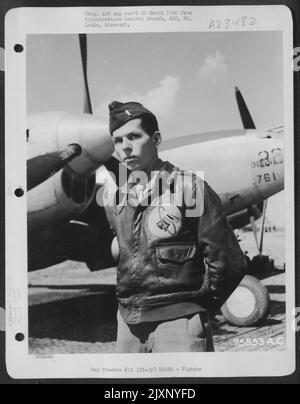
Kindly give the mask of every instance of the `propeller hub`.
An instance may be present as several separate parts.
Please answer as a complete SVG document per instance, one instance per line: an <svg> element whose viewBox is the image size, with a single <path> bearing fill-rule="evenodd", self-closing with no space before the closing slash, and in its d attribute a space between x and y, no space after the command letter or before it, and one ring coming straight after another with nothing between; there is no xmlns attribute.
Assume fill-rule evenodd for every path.
<svg viewBox="0 0 300 404"><path fill-rule="evenodd" d="M114 150L114 146L107 123L100 119L88 114L82 114L80 115L66 115L60 122L57 129L57 141L59 149L61 149L67 146L76 144L81 149L81 154L69 164L73 171L74 171L79 175L89 175L93 173L112 156Z"/></svg>

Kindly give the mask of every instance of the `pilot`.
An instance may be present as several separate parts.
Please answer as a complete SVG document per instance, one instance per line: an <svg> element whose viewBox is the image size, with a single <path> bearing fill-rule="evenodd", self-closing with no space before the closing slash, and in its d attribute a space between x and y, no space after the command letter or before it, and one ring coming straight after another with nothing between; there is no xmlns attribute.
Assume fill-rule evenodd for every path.
<svg viewBox="0 0 300 404"><path fill-rule="evenodd" d="M244 276L245 260L237 240L222 210L219 198L209 185L196 174L181 170L170 163L159 158L158 149L162 140L157 120L154 114L137 102L122 103L115 101L109 105L110 117L110 130L115 146L115 152L128 171L127 189L123 198L119 198L114 208L114 228L118 241L120 252L117 274L118 322L117 353L196 352L210 352L214 351L211 322L211 318L225 302L236 288Z"/></svg>

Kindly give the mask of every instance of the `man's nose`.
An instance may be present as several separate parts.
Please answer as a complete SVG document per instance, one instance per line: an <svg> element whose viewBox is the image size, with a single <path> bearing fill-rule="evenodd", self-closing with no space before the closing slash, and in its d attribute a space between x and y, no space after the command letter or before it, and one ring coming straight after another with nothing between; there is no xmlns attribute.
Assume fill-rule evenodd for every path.
<svg viewBox="0 0 300 404"><path fill-rule="evenodd" d="M123 150L126 151L130 151L132 150L132 146L130 142L129 143L128 139L124 139L122 145Z"/></svg>

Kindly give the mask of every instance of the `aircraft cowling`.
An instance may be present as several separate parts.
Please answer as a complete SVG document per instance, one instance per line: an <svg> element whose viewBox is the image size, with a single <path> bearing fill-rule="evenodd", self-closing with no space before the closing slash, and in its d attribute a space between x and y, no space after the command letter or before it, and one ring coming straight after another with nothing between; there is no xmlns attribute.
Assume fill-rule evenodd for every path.
<svg viewBox="0 0 300 404"><path fill-rule="evenodd" d="M43 226L50 220L58 221L80 213L84 212L93 199L95 191L95 173L103 163L109 160L114 150L114 145L107 124L99 118L86 114L47 113L49 114L33 115L29 116L28 157L30 158L63 149L72 144L78 144L81 148L81 154L72 161L62 170L38 186L28 192L28 217L29 223L34 223Z"/></svg>
<svg viewBox="0 0 300 404"><path fill-rule="evenodd" d="M88 175L98 169L101 165L109 160L114 151L114 145L108 127L108 123L97 117L87 114L70 114L62 112L54 112L50 113L32 114L28 115L27 146L28 153L27 158L30 159L46 154L63 150L72 144L78 144L81 148L81 155L70 164L73 171L80 175Z"/></svg>
<svg viewBox="0 0 300 404"><path fill-rule="evenodd" d="M79 214L85 211L93 199L94 195L94 185L91 193L88 195L86 194L80 203L67 195L62 179L63 171L61 171L52 177L27 193L28 211L28 224L40 227L40 225L49 225L49 221L57 222L63 219L67 219L75 214Z"/></svg>
<svg viewBox="0 0 300 404"><path fill-rule="evenodd" d="M82 152L80 156L72 161L69 165L73 172L80 176L92 174L103 164L110 159L114 151L114 146L107 123L100 119L88 114L74 115L65 115L61 120L57 128L57 141L58 149L62 149L71 144L76 144L80 145Z"/></svg>

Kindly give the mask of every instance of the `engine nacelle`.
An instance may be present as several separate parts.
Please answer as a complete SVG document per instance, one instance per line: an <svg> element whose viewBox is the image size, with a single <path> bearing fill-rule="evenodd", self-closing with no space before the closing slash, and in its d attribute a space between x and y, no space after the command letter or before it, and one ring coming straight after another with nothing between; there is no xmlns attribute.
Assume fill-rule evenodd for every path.
<svg viewBox="0 0 300 404"><path fill-rule="evenodd" d="M91 115L85 114L48 113L29 116L28 121L29 125L28 136L28 158L31 158L56 151L62 150L71 144L79 144L82 151L79 157L75 158L66 168L35 188L28 192L28 206L29 220L46 222L51 218L58 220L68 217L73 214L81 213L88 207L94 196L95 190L95 171L110 158L114 150L114 145L107 124L102 120Z"/></svg>

